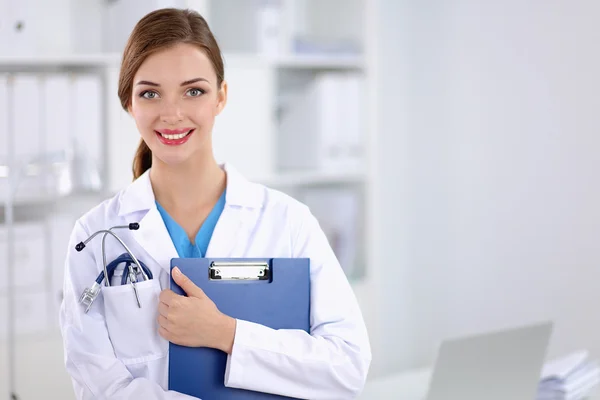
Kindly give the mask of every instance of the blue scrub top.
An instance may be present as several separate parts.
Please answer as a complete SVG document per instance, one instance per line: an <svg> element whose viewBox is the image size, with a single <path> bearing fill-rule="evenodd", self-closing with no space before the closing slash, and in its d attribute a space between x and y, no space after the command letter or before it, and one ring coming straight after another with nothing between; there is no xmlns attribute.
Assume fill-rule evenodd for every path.
<svg viewBox="0 0 600 400"><path fill-rule="evenodd" d="M178 224L173 219L160 204L156 202L157 207L160 213L175 247L180 258L200 258L205 257L206 252L215 227L225 205L225 190L203 223L196 236L193 244L192 244L183 228Z"/></svg>

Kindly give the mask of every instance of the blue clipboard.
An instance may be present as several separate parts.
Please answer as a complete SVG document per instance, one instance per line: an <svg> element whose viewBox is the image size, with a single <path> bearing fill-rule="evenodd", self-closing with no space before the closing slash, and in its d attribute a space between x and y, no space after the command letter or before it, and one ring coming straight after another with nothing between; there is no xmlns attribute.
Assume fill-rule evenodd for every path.
<svg viewBox="0 0 600 400"><path fill-rule="evenodd" d="M234 318L257 323L276 329L299 329L309 332L310 328L310 260L306 258L259 258L248 259L216 258L173 258L171 262L171 270L176 266L209 296L220 311ZM219 350L208 348L192 348L169 343L169 389L206 400L247 400L284 399L289 397L225 387L224 382L227 355ZM171 277L171 290L180 295L186 295Z"/></svg>

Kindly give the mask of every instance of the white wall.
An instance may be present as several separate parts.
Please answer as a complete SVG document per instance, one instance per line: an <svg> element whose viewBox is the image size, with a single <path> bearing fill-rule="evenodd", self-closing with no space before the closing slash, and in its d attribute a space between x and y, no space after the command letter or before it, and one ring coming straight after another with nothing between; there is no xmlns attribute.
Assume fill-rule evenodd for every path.
<svg viewBox="0 0 600 400"><path fill-rule="evenodd" d="M382 334L376 371L412 367L430 362L440 338L551 318L556 321L550 356L584 346L600 357L600 314L594 311L600 297L600 125L597 117L600 103L599 3L592 0L569 2L508 0L500 2L467 0L379 1L380 21L378 60L380 129L377 195L380 217L376 256Z"/></svg>
<svg viewBox="0 0 600 400"><path fill-rule="evenodd" d="M374 86L370 88L368 105L371 116L368 137L371 153L371 176L375 176L368 191L371 207L368 217L371 235L366 239L370 241L369 289L371 293L370 306L365 300L368 296L359 297L369 332L373 355L370 373L370 379L389 371L389 367L393 365L395 360L407 360L409 356L408 346L414 342L414 330L404 329L411 319L410 280L405 274L409 271L405 215L407 209L405 190L407 186L405 180L407 161L406 153L408 94L406 87L407 66L404 55L408 45L407 34L408 30L406 14L407 0L390 1L380 0L371 0L368 9L367 27L369 40L367 44L368 66Z"/></svg>

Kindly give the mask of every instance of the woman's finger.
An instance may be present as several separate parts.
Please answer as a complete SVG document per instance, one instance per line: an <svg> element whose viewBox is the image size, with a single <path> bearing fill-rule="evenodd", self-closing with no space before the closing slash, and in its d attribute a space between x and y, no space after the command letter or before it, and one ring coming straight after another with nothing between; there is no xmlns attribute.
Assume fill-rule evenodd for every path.
<svg viewBox="0 0 600 400"><path fill-rule="evenodd" d="M169 307L167 304L160 302L158 308L159 315L164 316L162 317L168 318L169 308Z"/></svg>

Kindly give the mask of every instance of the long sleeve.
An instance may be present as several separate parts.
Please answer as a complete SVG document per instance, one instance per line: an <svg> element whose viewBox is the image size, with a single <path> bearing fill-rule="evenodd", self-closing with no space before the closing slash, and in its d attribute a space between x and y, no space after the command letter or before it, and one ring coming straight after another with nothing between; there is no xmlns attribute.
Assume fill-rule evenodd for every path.
<svg viewBox="0 0 600 400"><path fill-rule="evenodd" d="M98 271L92 249L86 249L79 253L74 250L75 244L89 236L82 225L78 220L73 230L69 245L65 268L64 297L60 312L60 324L64 342L66 368L72 379L77 399L193 399L192 397L175 392L164 390L159 383L166 374L168 359L164 344L157 340L157 332L140 332L139 337L130 337L136 333L123 329L118 338L124 340L119 345L139 353L139 359L129 359L127 367L117 354L119 348L112 342L107 325L107 316L105 310L105 295L102 291L88 313L84 313L84 308L79 302L79 295L95 281ZM158 297L156 287L148 286L140 289L140 293L148 307L133 317L127 314L130 310L122 306L118 311L122 313L121 318L138 318L137 323L156 319L156 308L151 308L152 302ZM116 296L126 287L109 287L116 292L110 294ZM131 307L137 312L132 295L128 292L127 300L132 303ZM135 378L129 369L137 369L142 377Z"/></svg>
<svg viewBox="0 0 600 400"><path fill-rule="evenodd" d="M226 386L307 399L353 399L362 391L371 361L371 351L367 332L359 306L350 285L323 232L314 216L306 209L298 228L296 239L293 243L293 257L308 257L311 261L311 334L298 330L275 330L258 324L238 319L232 354L228 358L225 380Z"/></svg>

